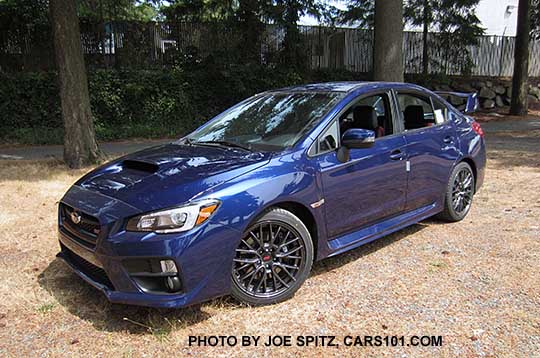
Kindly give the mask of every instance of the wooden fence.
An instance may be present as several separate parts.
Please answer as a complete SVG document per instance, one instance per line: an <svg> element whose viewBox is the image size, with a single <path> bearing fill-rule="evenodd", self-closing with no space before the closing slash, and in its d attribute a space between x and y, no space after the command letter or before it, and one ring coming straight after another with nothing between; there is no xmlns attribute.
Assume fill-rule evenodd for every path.
<svg viewBox="0 0 540 358"><path fill-rule="evenodd" d="M168 66L178 62L178 56L189 56L193 52L202 57L211 55L230 56L242 45L241 40L232 29L219 25L214 26L191 23L138 23L120 22L101 25L81 23L81 39L88 66L92 68L126 67L148 68ZM300 31L305 41L308 64L312 69L343 69L363 73L371 72L372 66L373 32L369 30L312 26L299 26ZM54 65L50 36L40 33L38 38L29 32L20 31L14 32L4 31L0 32L0 71L31 71L52 69ZM515 38L499 36L483 36L478 38L478 45L467 47L473 65L468 68L470 74L480 76L512 76ZM448 57L449 50L438 40L437 34L430 34L430 72L451 75L462 75L466 69L460 58ZM420 73L422 69L422 34L418 32L405 32L403 45L405 72L411 74ZM280 50L285 36L283 29L272 25L267 25L261 40L260 49L261 63L272 63L272 54ZM530 76L540 77L540 41L532 41L530 48Z"/></svg>
<svg viewBox="0 0 540 358"><path fill-rule="evenodd" d="M341 28L336 29L323 27L301 27L302 32L307 36L311 51L311 68L342 68L356 72L371 72L372 65L373 32L368 30ZM478 76L512 76L514 63L514 50L515 38L506 36L481 36L477 39L479 45L467 47L472 61L471 74ZM422 32L405 32L403 45L405 73L416 74L422 72L422 55L423 49ZM430 33L430 73L441 73L449 75L463 75L463 66L445 58L447 51L443 46L438 46L435 38ZM529 76L540 77L540 41L536 40L530 43ZM434 67L433 62L439 63Z"/></svg>

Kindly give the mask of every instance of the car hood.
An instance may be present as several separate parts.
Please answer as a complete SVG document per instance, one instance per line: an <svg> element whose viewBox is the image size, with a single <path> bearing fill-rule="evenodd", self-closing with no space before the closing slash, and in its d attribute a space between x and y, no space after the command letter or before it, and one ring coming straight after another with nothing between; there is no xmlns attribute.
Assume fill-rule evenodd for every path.
<svg viewBox="0 0 540 358"><path fill-rule="evenodd" d="M148 211L178 205L193 199L199 196L209 189L215 186L253 170L267 163L271 157L271 153L252 153L239 149L211 146L169 144L150 148L128 155L98 168L84 176L75 184L85 189L100 193L119 200L143 211Z"/></svg>

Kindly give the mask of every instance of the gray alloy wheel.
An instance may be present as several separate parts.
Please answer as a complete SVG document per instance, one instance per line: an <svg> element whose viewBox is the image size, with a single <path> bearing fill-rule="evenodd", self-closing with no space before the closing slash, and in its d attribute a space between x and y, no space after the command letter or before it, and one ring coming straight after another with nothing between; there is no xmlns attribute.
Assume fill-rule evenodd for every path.
<svg viewBox="0 0 540 358"><path fill-rule="evenodd" d="M246 230L235 252L232 270L232 295L240 301L255 305L261 305L279 302L291 298L307 278L311 269L314 254L313 245L309 232L301 220L290 212L280 208L273 208L268 211Z"/></svg>
<svg viewBox="0 0 540 358"><path fill-rule="evenodd" d="M454 222L462 220L468 213L471 207L473 199L475 186L475 181L474 174L469 164L465 162L460 162L453 170L447 186L447 191L445 195L444 211L438 216L447 221Z"/></svg>

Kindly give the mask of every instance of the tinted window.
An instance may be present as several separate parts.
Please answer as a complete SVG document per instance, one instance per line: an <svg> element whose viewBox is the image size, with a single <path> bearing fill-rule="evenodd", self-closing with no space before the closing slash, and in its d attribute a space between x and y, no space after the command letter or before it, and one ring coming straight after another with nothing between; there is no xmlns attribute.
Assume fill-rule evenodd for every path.
<svg viewBox="0 0 540 358"><path fill-rule="evenodd" d="M435 124L435 116L430 99L418 95L398 93L397 97L400 109L403 115L404 121L404 126L405 130L417 129L418 128L427 127Z"/></svg>
<svg viewBox="0 0 540 358"><path fill-rule="evenodd" d="M354 103L340 118L340 128L342 133L351 128L359 128L373 130L375 133L377 138L387 135L393 134L393 126L388 97L385 93L363 98Z"/></svg>
<svg viewBox="0 0 540 358"><path fill-rule="evenodd" d="M239 144L251 148L263 150L279 150L294 144L305 134L343 97L343 93L270 93L251 98L221 114L206 126L192 133L187 138L194 142L225 141Z"/></svg>

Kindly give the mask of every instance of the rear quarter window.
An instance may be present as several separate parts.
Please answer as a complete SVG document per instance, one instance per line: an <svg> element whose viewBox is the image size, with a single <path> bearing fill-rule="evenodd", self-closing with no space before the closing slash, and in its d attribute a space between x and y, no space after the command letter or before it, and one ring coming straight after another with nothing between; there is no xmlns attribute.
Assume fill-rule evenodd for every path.
<svg viewBox="0 0 540 358"><path fill-rule="evenodd" d="M436 124L440 124L446 122L448 119L448 110L446 105L439 100L435 98L432 98L434 110L434 116L435 122Z"/></svg>

